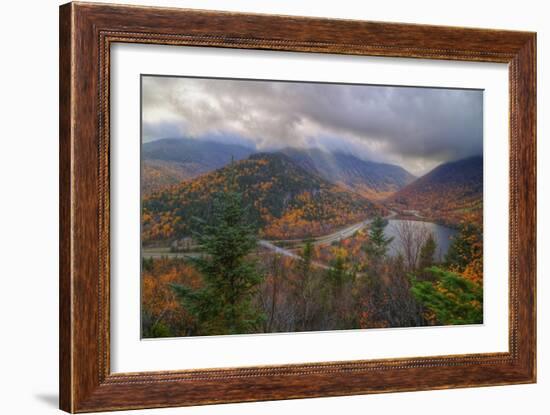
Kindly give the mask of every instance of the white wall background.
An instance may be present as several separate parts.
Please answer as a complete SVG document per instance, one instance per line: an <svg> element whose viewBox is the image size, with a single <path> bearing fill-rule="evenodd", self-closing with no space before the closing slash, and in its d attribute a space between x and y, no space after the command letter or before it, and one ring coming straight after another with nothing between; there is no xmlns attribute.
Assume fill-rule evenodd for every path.
<svg viewBox="0 0 550 415"><path fill-rule="evenodd" d="M0 386L2 393L0 412L8 414L45 414L57 412L57 387L58 223L58 6L61 2L54 0L28 0L3 4L0 28L2 57L0 84L0 174L2 192L0 202L0 259L1 263L0 308ZM347 18L538 31L538 130L539 144L538 175L539 187L538 226L539 380L537 385L529 385L330 398L141 411L131 413L183 414L210 414L351 413L377 413L438 414L519 413L546 414L550 405L550 346L549 337L550 307L544 300L550 290L546 275L550 270L550 260L544 254L550 250L549 227L550 193L543 184L550 179L550 144L545 139L549 134L548 107L550 88L544 82L544 71L550 62L550 15L545 2L533 0L513 1L495 1L463 0L459 2L390 0L382 2L359 2L352 0L265 0L259 1L235 0L144 1L132 0L134 4L161 5L224 10Z"/></svg>

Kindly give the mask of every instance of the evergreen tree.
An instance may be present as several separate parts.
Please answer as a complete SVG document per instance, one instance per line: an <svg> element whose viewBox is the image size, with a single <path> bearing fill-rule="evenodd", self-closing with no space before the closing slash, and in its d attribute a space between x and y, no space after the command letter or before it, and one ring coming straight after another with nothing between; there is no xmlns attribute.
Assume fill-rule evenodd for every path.
<svg viewBox="0 0 550 415"><path fill-rule="evenodd" d="M342 287L345 283L351 280L352 276L346 269L346 265L345 260L343 256L337 254L335 258L330 262L330 267L327 273L327 278L329 283L332 287L334 291L338 292Z"/></svg>
<svg viewBox="0 0 550 415"><path fill-rule="evenodd" d="M355 274L356 270L347 261L341 250L336 250L334 259L330 260L330 268L325 272L321 292L321 296L328 327L332 329L346 329L358 327L357 315L358 309L358 299L357 293L354 289Z"/></svg>
<svg viewBox="0 0 550 415"><path fill-rule="evenodd" d="M189 260L203 276L203 286L196 290L180 285L173 285L173 288L180 298L184 307L193 315L196 321L196 335L246 333L255 331L263 318L262 314L253 306L252 297L263 277L258 271L255 263L246 257L256 248L257 240L254 227L248 223L247 209L243 206L241 194L234 187L215 198L213 205L212 220L203 224L201 232L196 232L195 236L203 255Z"/></svg>
<svg viewBox="0 0 550 415"><path fill-rule="evenodd" d="M362 295L363 299L364 314L368 315L369 326L387 327L387 315L388 307L386 294L383 279L385 260L388 248L394 237L386 237L384 231L388 221L377 215L371 223L369 228L367 244L363 247L367 257L366 267L364 267L366 275L362 280L363 291Z"/></svg>
<svg viewBox="0 0 550 415"><path fill-rule="evenodd" d="M307 239L303 248L299 255L301 259L297 263L297 269L299 273L303 278L303 279L307 280L311 272L313 255L313 243L311 239Z"/></svg>
<svg viewBox="0 0 550 415"><path fill-rule="evenodd" d="M462 222L458 234L455 236L446 256L446 262L448 267L458 272L463 272L472 261L482 257L482 232L480 226L472 222Z"/></svg>
<svg viewBox="0 0 550 415"><path fill-rule="evenodd" d="M388 247L394 239L393 237L386 237L384 232L387 222L381 216L376 216L370 224L368 241L365 247L365 251L368 257L370 267L376 268L386 256Z"/></svg>
<svg viewBox="0 0 550 415"><path fill-rule="evenodd" d="M293 294L295 299L297 315L296 316L296 325L299 330L306 330L311 329L312 319L313 315L312 310L313 303L315 302L314 293L316 288L315 286L314 273L312 268L313 254L313 243L311 239L307 239L305 244L299 255L300 257L295 266L297 276L293 283L294 287Z"/></svg>
<svg viewBox="0 0 550 415"><path fill-rule="evenodd" d="M437 247L435 240L431 232L421 248L419 258L419 268L421 271L427 268L432 266L434 262L434 257Z"/></svg>
<svg viewBox="0 0 550 415"><path fill-rule="evenodd" d="M429 281L418 281L413 278L411 291L417 299L435 318L436 322L447 325L456 324L479 324L483 322L483 290L481 286L455 273L443 270L437 267L433 267L425 270L433 274L433 282Z"/></svg>

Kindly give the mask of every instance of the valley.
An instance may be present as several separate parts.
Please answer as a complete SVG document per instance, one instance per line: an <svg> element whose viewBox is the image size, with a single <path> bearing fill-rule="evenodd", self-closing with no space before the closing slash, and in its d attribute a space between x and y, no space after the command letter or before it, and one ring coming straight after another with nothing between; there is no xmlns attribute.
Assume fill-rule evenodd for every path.
<svg viewBox="0 0 550 415"><path fill-rule="evenodd" d="M482 282L482 251L483 163L480 157L444 163L420 177L414 176L401 167L362 159L352 155L315 149L284 148L276 151L254 151L241 146L186 142L182 146L175 140L157 140L143 152L142 191L142 273L145 337L162 337L157 321L162 321L169 336L218 333L217 329L204 328L182 313L177 290L181 287L183 296L192 288L199 295L208 275L219 275L222 281L232 275L231 268L247 262L245 271L262 275L251 305L261 311L269 320L252 326L258 332L274 332L383 327L405 327L440 324L444 320L425 310L413 290L429 290L434 278L427 270L432 267L443 276L468 280L460 283L474 291L473 316L463 321L479 321L479 286ZM459 295L449 288L451 296Z"/></svg>
<svg viewBox="0 0 550 415"><path fill-rule="evenodd" d="M399 212L403 215L413 219L417 217L452 227L456 227L462 220L466 219L481 223L482 219L483 195L483 158L478 156L442 164L418 179L399 190L385 200L386 206Z"/></svg>
<svg viewBox="0 0 550 415"><path fill-rule="evenodd" d="M282 246L299 246L294 241L309 238L334 242L339 229L359 229L376 215L385 216L391 211L399 219L433 222L456 229L465 218L482 223L483 167L481 156L442 164L418 179L399 166L362 160L352 155L315 149L284 148L273 152L256 152L243 146L196 141L189 139L167 139L144 144L143 201L143 247L167 246L171 241L191 236L199 220L207 220L217 194L233 187L240 191L249 210L250 221L258 230L260 238Z"/></svg>
<svg viewBox="0 0 550 415"><path fill-rule="evenodd" d="M256 228L263 239L293 239L323 236L345 226L362 221L377 215L383 215L388 211L385 207L347 189L332 183L300 167L284 154L278 153L257 153L244 160L233 162L226 166L147 197L143 201L142 239L144 244L155 244L163 240L181 239L192 234L201 221L209 221L217 197L224 192L234 190L242 194L243 202L247 207L250 224Z"/></svg>

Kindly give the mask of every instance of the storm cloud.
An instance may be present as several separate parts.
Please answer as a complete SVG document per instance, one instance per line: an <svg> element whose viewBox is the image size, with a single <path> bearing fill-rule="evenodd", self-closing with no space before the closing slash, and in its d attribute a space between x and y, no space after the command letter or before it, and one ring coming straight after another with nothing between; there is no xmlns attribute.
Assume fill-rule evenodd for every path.
<svg viewBox="0 0 550 415"><path fill-rule="evenodd" d="M143 76L142 81L142 132L144 141L180 136L201 139L216 139L244 144L260 150L271 150L290 146L302 148L317 147L348 152L367 159L398 164L415 174L422 174L442 162L482 154L483 144L483 91L477 90L315 83Z"/></svg>

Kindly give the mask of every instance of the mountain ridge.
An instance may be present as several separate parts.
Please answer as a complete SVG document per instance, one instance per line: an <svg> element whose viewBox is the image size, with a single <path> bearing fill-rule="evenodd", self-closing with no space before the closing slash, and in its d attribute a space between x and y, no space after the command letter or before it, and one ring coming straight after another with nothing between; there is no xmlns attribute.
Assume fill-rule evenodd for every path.
<svg viewBox="0 0 550 415"><path fill-rule="evenodd" d="M330 152L317 148L307 150L289 147L278 150L284 154L287 154L303 167L318 174L325 179L354 191L372 200L380 200L410 183L414 180L415 176L401 167L396 165L361 159L351 154L339 151Z"/></svg>
<svg viewBox="0 0 550 415"><path fill-rule="evenodd" d="M146 195L196 177L227 165L232 160L241 160L253 154L274 153L285 154L306 170L327 180L357 193L372 200L382 199L413 181L415 177L400 166L361 159L351 154L340 151L329 152L320 148L304 149L292 147L263 151L257 151L241 145L221 143L214 141L183 138L167 138L143 144L142 150L143 164L143 188Z"/></svg>
<svg viewBox="0 0 550 415"><path fill-rule="evenodd" d="M142 188L145 195L160 191L184 181L189 180L226 165L233 160L240 160L252 154L253 150L241 145L221 143L215 141L178 138L165 138L142 144L143 171Z"/></svg>
<svg viewBox="0 0 550 415"><path fill-rule="evenodd" d="M440 164L427 173L387 198L384 202L390 208L401 210L412 210L419 211L421 215L448 224L455 225L468 215L472 216L476 221L481 222L482 218L483 194L483 156L472 156L466 158Z"/></svg>
<svg viewBox="0 0 550 415"><path fill-rule="evenodd" d="M261 237L271 239L288 239L313 237L328 233L339 227L363 220L376 214L385 214L385 209L361 196L328 181L307 171L298 165L289 157L280 153L256 153L244 159L152 195L143 200L143 232L145 242L176 239L191 235L193 230L192 217L197 217L208 220L214 198L234 185L242 195L244 204L250 208L250 222L257 225Z"/></svg>

